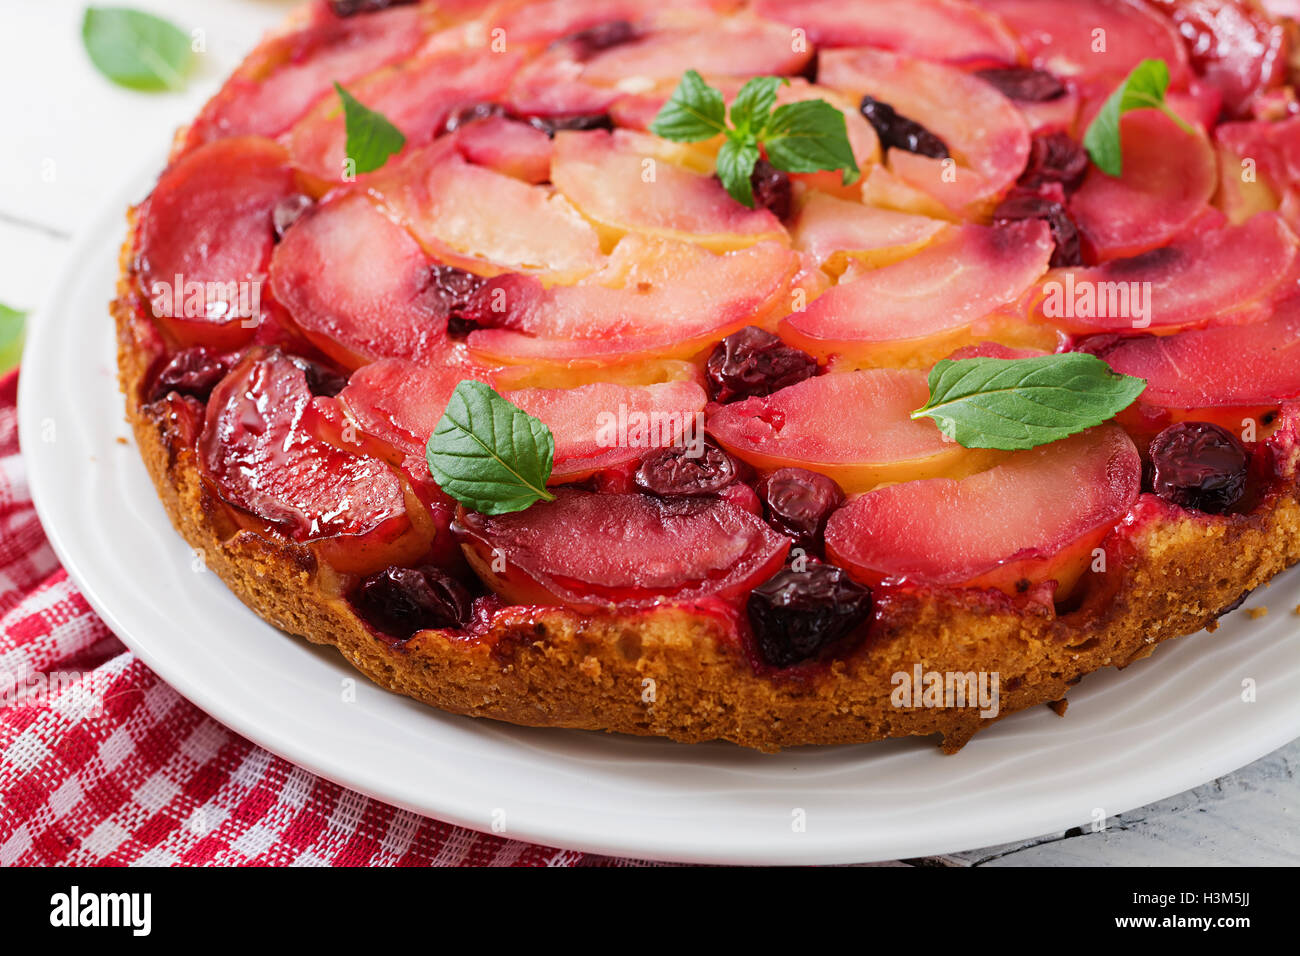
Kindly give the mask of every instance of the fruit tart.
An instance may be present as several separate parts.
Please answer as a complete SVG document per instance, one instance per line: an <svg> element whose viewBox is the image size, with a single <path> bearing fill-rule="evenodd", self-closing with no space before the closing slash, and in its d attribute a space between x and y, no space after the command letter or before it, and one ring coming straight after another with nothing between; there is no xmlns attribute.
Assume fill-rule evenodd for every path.
<svg viewBox="0 0 1300 956"><path fill-rule="evenodd" d="M1292 24L1257 3L1222 0L462 0L310 2L260 42L185 130L150 195L131 211L114 313L128 420L174 526L241 600L281 630L337 649L373 682L449 712L522 724L732 742L761 750L933 734L951 752L997 717L1061 700L1086 673L1147 657L1162 640L1203 629L1300 556L1300 257L1300 112L1291 82Z"/></svg>

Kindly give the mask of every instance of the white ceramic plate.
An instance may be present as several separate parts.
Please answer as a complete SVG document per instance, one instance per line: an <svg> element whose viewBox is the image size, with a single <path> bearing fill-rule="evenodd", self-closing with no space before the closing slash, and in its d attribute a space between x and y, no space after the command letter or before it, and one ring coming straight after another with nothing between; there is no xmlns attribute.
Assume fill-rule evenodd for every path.
<svg viewBox="0 0 1300 956"><path fill-rule="evenodd" d="M1261 621L1231 614L1217 633L1182 638L1121 673L1109 670L1088 677L1072 694L1065 720L1041 707L1009 717L981 734L957 756L943 757L930 741L892 741L859 747L805 748L770 757L722 744L690 746L587 732L530 729L446 715L381 690L360 678L337 654L275 631L242 605L213 574L197 571L190 550L171 528L133 445L117 443L129 434L117 385L109 314L125 206L146 192L153 176L142 176L111 199L82 236L47 307L32 320L19 399L23 445L38 509L55 549L91 603L119 636L161 677L224 724L280 755L334 781L416 811L482 831L504 823L507 836L581 850L683 861L804 864L878 860L970 849L1090 823L1097 811L1109 816L1179 792L1248 763L1300 735L1300 650L1292 608L1300 603L1300 574L1289 572L1250 602L1273 608ZM1256 702L1242 702L1242 681L1256 681ZM355 700L343 693L355 681Z"/></svg>

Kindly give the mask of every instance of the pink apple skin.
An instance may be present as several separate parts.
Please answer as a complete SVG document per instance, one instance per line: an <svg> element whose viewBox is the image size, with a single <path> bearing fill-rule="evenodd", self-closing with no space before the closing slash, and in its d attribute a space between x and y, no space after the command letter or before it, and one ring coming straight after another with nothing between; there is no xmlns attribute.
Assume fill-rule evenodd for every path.
<svg viewBox="0 0 1300 956"><path fill-rule="evenodd" d="M1067 439L1015 454L1003 464L960 480L936 479L893 485L852 499L831 517L826 530L827 555L863 583L923 587L998 587L1013 593L1026 590L1019 583L1058 580L1058 596L1069 590L1087 565L1092 550L1138 499L1142 467L1136 446L1121 428L1107 424Z"/></svg>

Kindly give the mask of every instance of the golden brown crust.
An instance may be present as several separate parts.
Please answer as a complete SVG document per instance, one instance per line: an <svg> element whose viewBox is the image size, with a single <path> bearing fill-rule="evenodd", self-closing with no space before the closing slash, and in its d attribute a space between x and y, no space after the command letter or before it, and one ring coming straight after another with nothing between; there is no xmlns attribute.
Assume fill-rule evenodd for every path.
<svg viewBox="0 0 1300 956"><path fill-rule="evenodd" d="M1042 602L973 600L969 594L920 594L887 598L867 641L840 661L795 677L758 674L732 628L717 615L670 607L647 614L586 616L564 609L516 609L499 613L486 635L474 640L452 632L424 632L400 645L373 635L341 597L332 574L302 544L231 527L199 477L195 456L177 421L140 402L140 387L153 360L152 327L138 317L127 277L131 242L128 236L115 314L121 384L139 449L174 526L232 591L261 616L288 632L335 648L373 682L446 711L526 725L595 729L693 742L720 738L767 752L794 745L859 743L891 737L940 734L944 751L953 752L990 721L975 708L899 708L891 704L892 675L922 671L998 673L1000 682L999 717L1033 705L1060 701L1081 677L1104 666L1122 667L1151 653L1160 641L1202 629L1242 596L1300 559L1300 505L1295 484L1249 516L1230 518L1165 514L1136 528L1107 588L1094 587L1080 607L1062 616Z"/></svg>

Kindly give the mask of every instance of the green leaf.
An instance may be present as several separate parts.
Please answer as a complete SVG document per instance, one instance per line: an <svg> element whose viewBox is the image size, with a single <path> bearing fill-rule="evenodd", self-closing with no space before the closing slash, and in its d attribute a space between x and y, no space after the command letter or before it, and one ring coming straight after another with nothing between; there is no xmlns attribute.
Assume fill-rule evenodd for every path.
<svg viewBox="0 0 1300 956"><path fill-rule="evenodd" d="M524 510L538 500L554 500L545 487L553 466L554 439L547 425L518 408L482 382L466 380L458 383L445 412L427 443L426 457L430 473L442 489L466 507L483 514L494 515Z"/></svg>
<svg viewBox="0 0 1300 956"><path fill-rule="evenodd" d="M720 181L734 199L749 208L754 208L751 177L754 168L759 158L758 147L751 142L741 142L729 137L723 144L719 151L716 162L716 171Z"/></svg>
<svg viewBox="0 0 1300 956"><path fill-rule="evenodd" d="M756 77L746 82L737 95L730 108L730 117L731 123L741 141L756 141L758 132L763 129L776 102L777 91L780 86L789 82L785 77Z"/></svg>
<svg viewBox="0 0 1300 956"><path fill-rule="evenodd" d="M860 173L848 139L845 119L842 113L824 100L817 99L786 104L777 108L759 135L766 150L768 161L778 169L797 173L839 169L844 171L843 184L855 182Z"/></svg>
<svg viewBox="0 0 1300 956"><path fill-rule="evenodd" d="M1165 103L1165 96L1170 80L1169 70L1164 61L1159 59L1146 59L1139 63L1105 102L1085 132L1083 144L1094 164L1109 176L1118 177L1122 172L1122 146L1120 120L1123 114L1133 109L1154 108L1161 110L1186 132L1194 135L1196 131Z"/></svg>
<svg viewBox="0 0 1300 956"><path fill-rule="evenodd" d="M133 89L153 91L181 89L194 60L189 36L169 22L151 14L126 8L108 7L88 7L85 13L82 28L83 44L90 59L99 72L115 83Z"/></svg>
<svg viewBox="0 0 1300 956"><path fill-rule="evenodd" d="M930 399L924 407L913 412L911 418L930 417L944 433L965 447L1009 450L1026 449L1056 441L1106 421L1133 403L1146 387L1144 380L1114 372L1105 362L1087 353L1068 353L1021 359L976 358L963 360L943 360L936 364L929 375Z"/></svg>
<svg viewBox="0 0 1300 956"><path fill-rule="evenodd" d="M0 373L7 373L20 363L25 336L25 330L27 313L0 304Z"/></svg>
<svg viewBox="0 0 1300 956"><path fill-rule="evenodd" d="M675 142L696 142L710 139L726 130L726 110L721 92L707 84L696 70L687 70L668 101L663 106L650 126L650 131L656 135Z"/></svg>
<svg viewBox="0 0 1300 956"><path fill-rule="evenodd" d="M405 136L380 113L370 110L357 100L335 81L334 87L343 104L346 133L346 156L355 163L355 173L360 174L369 173L383 166L388 158L402 149L406 141Z"/></svg>

